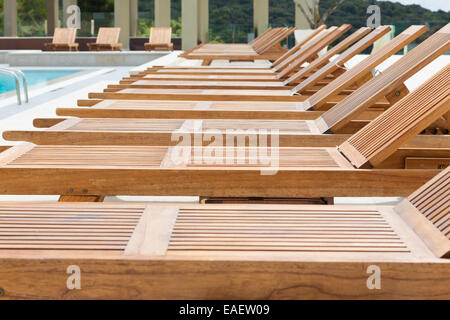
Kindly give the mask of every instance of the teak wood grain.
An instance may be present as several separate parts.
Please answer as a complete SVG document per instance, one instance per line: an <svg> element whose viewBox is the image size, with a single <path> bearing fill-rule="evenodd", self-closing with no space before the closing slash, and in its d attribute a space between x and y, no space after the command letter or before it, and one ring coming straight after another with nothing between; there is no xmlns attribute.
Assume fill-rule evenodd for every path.
<svg viewBox="0 0 450 320"><path fill-rule="evenodd" d="M381 299L448 299L450 295L450 260L446 258L450 248L449 227L442 227L442 221L448 221L449 210L436 209L436 204L448 202L449 168L420 188L397 206L282 205L228 204L224 205L160 204L32 203L8 202L0 203L0 262L2 266L2 299L62 298L67 299L95 298L110 299ZM68 265L78 265L81 271L81 290L67 290L67 269ZM370 265L379 266L381 273L381 290L369 290L367 284Z"/></svg>

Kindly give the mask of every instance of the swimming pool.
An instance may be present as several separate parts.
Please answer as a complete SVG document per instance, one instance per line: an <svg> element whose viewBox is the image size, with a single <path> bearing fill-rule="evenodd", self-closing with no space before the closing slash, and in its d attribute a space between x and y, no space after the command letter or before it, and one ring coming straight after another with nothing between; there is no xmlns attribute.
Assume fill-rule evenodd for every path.
<svg viewBox="0 0 450 320"><path fill-rule="evenodd" d="M22 69L21 71L25 74L27 81L29 87L37 84L44 85L48 84L52 82L57 79L63 78L84 71L80 69L56 69L52 70L48 69ZM0 73L0 94L3 94L12 91L16 89L15 80L12 76ZM23 88L23 82L21 79L21 85Z"/></svg>

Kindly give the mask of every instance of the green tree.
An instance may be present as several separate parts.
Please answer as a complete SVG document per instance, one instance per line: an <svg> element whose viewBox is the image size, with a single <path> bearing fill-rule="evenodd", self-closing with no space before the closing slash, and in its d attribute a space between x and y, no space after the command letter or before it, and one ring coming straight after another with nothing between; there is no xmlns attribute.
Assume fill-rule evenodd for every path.
<svg viewBox="0 0 450 320"><path fill-rule="evenodd" d="M18 36L40 35L44 35L45 29L45 21L47 17L47 12L46 7L45 0L17 0L18 22Z"/></svg>

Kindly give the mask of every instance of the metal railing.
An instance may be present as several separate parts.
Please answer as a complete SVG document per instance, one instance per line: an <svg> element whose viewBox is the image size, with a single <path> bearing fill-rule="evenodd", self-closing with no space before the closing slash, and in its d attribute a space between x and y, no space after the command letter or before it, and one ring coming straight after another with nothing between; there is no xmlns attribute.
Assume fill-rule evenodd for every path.
<svg viewBox="0 0 450 320"><path fill-rule="evenodd" d="M7 74L12 76L15 78L16 86L17 103L20 105L22 104L21 97L20 85L20 81L19 76L23 78L24 87L25 101L27 104L29 101L28 90L26 77L25 77L24 73L19 70L12 69L10 68L6 68L0 67L0 73Z"/></svg>

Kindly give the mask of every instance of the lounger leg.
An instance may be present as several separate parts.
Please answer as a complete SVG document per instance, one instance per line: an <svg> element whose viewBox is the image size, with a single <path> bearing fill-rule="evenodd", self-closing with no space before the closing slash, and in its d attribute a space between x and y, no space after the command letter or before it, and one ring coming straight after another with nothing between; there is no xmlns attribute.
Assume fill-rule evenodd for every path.
<svg viewBox="0 0 450 320"><path fill-rule="evenodd" d="M0 153L7 150L8 149L12 147L10 146L0 146Z"/></svg>
<svg viewBox="0 0 450 320"><path fill-rule="evenodd" d="M210 65L212 61L208 59L204 59L202 63L202 66L209 66Z"/></svg>
<svg viewBox="0 0 450 320"><path fill-rule="evenodd" d="M78 195L61 195L58 201L61 202L103 202L104 200L104 196L86 195L88 196Z"/></svg>

